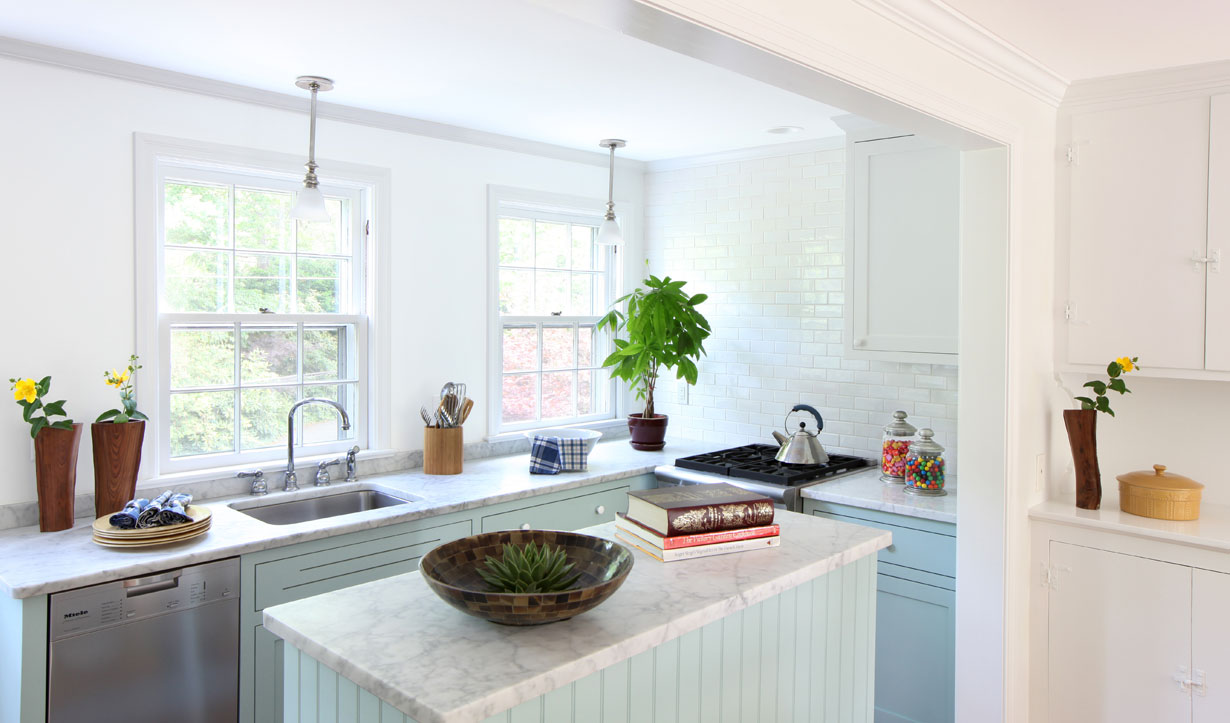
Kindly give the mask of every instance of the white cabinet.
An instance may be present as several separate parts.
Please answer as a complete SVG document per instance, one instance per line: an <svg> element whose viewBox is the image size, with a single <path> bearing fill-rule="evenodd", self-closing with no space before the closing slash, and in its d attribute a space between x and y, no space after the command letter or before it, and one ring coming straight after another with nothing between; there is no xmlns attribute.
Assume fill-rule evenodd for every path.
<svg viewBox="0 0 1230 723"><path fill-rule="evenodd" d="M1139 356L1150 374L1189 376L1230 371L1230 265L1219 261L1224 254L1230 263L1230 109L1230 96L1196 95L1169 100L1100 107L1066 113L1061 132L1060 193L1061 238L1067 237L1067 253L1061 256L1060 293L1067 325L1060 339L1069 366L1104 366L1110 359L1124 355Z"/></svg>
<svg viewBox="0 0 1230 723"><path fill-rule="evenodd" d="M847 278L846 335L847 355L853 358L955 364L957 354L960 162L959 152L917 136L873 137L848 134Z"/></svg>
<svg viewBox="0 0 1230 723"><path fill-rule="evenodd" d="M1227 614L1227 606L1230 602L1230 575L1195 568L1192 580L1192 678L1194 682L1192 702L1194 723L1209 723L1230 721L1230 618Z"/></svg>

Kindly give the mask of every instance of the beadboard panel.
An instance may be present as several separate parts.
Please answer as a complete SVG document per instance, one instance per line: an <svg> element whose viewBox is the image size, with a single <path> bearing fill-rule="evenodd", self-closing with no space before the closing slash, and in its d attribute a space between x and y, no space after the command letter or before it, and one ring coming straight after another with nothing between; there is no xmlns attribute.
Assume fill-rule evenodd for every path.
<svg viewBox="0 0 1230 723"><path fill-rule="evenodd" d="M874 716L875 559L870 556L677 638L487 719L483 723L561 723L568 720L592 723L871 723ZM284 665L284 723L419 723L287 644Z"/></svg>

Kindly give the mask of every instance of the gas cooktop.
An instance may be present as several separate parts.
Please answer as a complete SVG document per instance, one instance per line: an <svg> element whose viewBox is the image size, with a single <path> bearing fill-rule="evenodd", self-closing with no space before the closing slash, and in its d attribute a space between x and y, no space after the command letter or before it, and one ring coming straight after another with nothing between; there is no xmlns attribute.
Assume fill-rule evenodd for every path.
<svg viewBox="0 0 1230 723"><path fill-rule="evenodd" d="M864 458L838 454L829 454L829 463L820 465L786 465L774 459L779 447L767 444L752 444L734 448L676 459L675 466L718 475L752 480L785 486L799 485L870 465L870 461Z"/></svg>

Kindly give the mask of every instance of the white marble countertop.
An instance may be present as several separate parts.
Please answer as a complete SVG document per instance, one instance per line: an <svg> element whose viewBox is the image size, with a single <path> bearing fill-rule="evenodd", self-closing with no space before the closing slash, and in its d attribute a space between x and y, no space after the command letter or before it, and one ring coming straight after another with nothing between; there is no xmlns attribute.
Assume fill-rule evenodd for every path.
<svg viewBox="0 0 1230 723"><path fill-rule="evenodd" d="M500 626L459 612L435 596L417 571L265 609L264 624L268 630L422 723L467 723L477 721L568 684L609 665L619 662L884 548L891 543L891 533L794 513L778 512L783 542L780 547L663 564L636 550L634 568L621 588L603 605L571 620L535 627ZM614 525L610 523L581 531L614 540Z"/></svg>
<svg viewBox="0 0 1230 723"><path fill-rule="evenodd" d="M875 468L844 476L816 485L804 488L801 494L806 498L953 524L957 524L957 486L950 480L946 488L947 496L928 496L908 494L902 484L887 484L880 481L880 469Z"/></svg>
<svg viewBox="0 0 1230 723"><path fill-rule="evenodd" d="M92 542L91 518L78 518L73 529L41 534L36 526L0 531L0 592L15 598L25 598L291 544L586 486L652 472L656 467L680 457L710 450L712 445L691 441L672 441L660 452L633 451L625 439L599 443L589 457L588 472L553 475L529 475L526 453L466 462L462 475L434 476L423 473L421 468L367 478L355 483L316 488L308 483L298 492L272 491L277 481L269 480L270 493L261 499L245 495L205 502L214 514L210 531L197 539L160 547L134 550L106 548ZM423 498L420 502L288 525L269 525L228 507L233 502L277 503L317 495L338 493L359 488L374 488Z"/></svg>
<svg viewBox="0 0 1230 723"><path fill-rule="evenodd" d="M1202 502L1199 519L1190 521L1168 521L1133 515L1120 510L1117 496L1104 495L1100 510L1085 510L1076 507L1074 497L1069 497L1050 500L1032 507L1029 512L1030 519L1119 533L1219 551L1230 551L1230 506Z"/></svg>

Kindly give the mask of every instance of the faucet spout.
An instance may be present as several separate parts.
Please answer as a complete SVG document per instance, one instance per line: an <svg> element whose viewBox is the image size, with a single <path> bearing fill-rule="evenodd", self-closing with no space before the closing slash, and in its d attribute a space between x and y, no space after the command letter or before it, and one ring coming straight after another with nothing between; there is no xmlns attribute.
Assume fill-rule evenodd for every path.
<svg viewBox="0 0 1230 723"><path fill-rule="evenodd" d="M348 414L342 405L335 401L323 398L305 398L294 404L288 414L288 441L287 445L288 455L287 465L284 475L284 491L298 490L297 478L294 461L294 415L299 408L312 403L319 403L331 406L339 413L342 420L342 430L350 430L350 423Z"/></svg>

